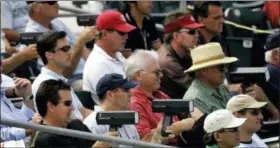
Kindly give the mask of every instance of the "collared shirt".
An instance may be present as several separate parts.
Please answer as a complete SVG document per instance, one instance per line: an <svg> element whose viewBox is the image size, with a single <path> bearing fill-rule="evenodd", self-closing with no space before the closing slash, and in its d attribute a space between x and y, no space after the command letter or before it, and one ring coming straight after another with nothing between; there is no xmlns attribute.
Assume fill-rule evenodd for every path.
<svg viewBox="0 0 280 148"><path fill-rule="evenodd" d="M5 89L2 89L1 87L1 92L0 96L1 102L1 119L7 119L16 121L21 122L27 122L33 118L34 112L30 109L24 104L23 104L21 109L19 109L15 108L15 107L10 100L7 99L5 93ZM5 141L16 140L20 140L26 138L25 129L14 127L9 127L4 125L0 125L1 135L1 139Z"/></svg>
<svg viewBox="0 0 280 148"><path fill-rule="evenodd" d="M116 58L114 58L110 56L102 49L96 44L95 44L93 49L88 58L86 62L84 71L83 76L83 90L91 92L93 100L95 101L95 103L99 104L99 99L96 92L96 86L98 82L104 75L114 73L120 74L126 77L125 74L123 64L124 60L125 60L121 53L119 52L116 53Z"/></svg>
<svg viewBox="0 0 280 148"><path fill-rule="evenodd" d="M221 85L216 89L210 87L204 83L197 79L194 79L190 87L184 96L183 99L189 100L193 100L194 102L194 106L204 113L208 114L216 110L221 109L225 109L228 101L231 97L231 95L229 91L227 90L223 84Z"/></svg>
<svg viewBox="0 0 280 148"><path fill-rule="evenodd" d="M139 123L135 125L140 136L141 137L145 136L148 133L153 129L156 129L161 119L163 119L164 115L163 113L156 113L152 112L152 108L151 104L152 98L148 97L145 93L138 88L135 88L131 90L132 97L131 100L131 110L136 111L138 112L139 116ZM154 95L154 99L169 99L169 96L160 91L156 91L152 94ZM177 117L173 117L173 121L178 121L178 119Z"/></svg>
<svg viewBox="0 0 280 148"><path fill-rule="evenodd" d="M68 80L63 76L58 74L50 70L45 67L42 67L41 72L38 76L34 81L32 84L32 92L34 97L33 102L34 100L34 107L37 112L36 99L36 94L38 90L41 83L47 80L62 80L66 82ZM82 120L83 118L83 117L79 109L83 106L80 101L78 97L76 95L72 88L71 87L70 93L71 91L72 100L74 109L72 113L72 115L78 119Z"/></svg>
<svg viewBox="0 0 280 148"><path fill-rule="evenodd" d="M164 44L159 48L158 52L159 56L159 63L161 67L162 69L163 67L163 76L161 80L161 86L160 90L162 91L172 98L181 99L184 95L184 94L189 87L193 79L189 75L189 74L184 73L184 70L188 69L192 64L192 60L189 54L182 58L174 51L170 45Z"/></svg>
<svg viewBox="0 0 280 148"><path fill-rule="evenodd" d="M11 29L18 32L24 32L26 25L28 21L29 16L28 15L28 7L26 1L1 1L1 28L4 28Z"/></svg>
<svg viewBox="0 0 280 148"><path fill-rule="evenodd" d="M125 11L127 12L123 12L123 14L127 22L132 25L136 27L137 28L128 33L128 38L126 42L125 48L127 49L131 49L133 51L136 49L142 49L151 50L152 48L152 44L160 40L159 39L158 32L156 28L155 23L152 19L146 16L143 20L143 24L142 29L138 28L138 27L134 19L129 12L130 11Z"/></svg>
<svg viewBox="0 0 280 148"><path fill-rule="evenodd" d="M75 36L69 28L62 22L57 18L53 20L52 19L51 24L50 22L52 30L57 31L62 31L66 32L67 36L66 37L69 42L71 46L74 45L75 41L76 41L76 37ZM49 29L43 26L37 22L33 20L30 18L27 24L25 32L45 32L50 31ZM84 69L85 61L83 58L80 58L80 60L75 70L72 75L77 75L82 74ZM41 65L44 65L41 63L40 61Z"/></svg>
<svg viewBox="0 0 280 148"><path fill-rule="evenodd" d="M99 134L103 135L109 131L110 126L108 125L98 125L96 121L96 116L97 112L102 111L104 111L101 107L97 106L95 106L94 110L91 114L87 116L83 122L94 134ZM134 125L122 125L122 126L118 128L119 136L120 137L125 139L140 140L139 134L138 133ZM121 147L125 147L123 146L118 146Z"/></svg>
<svg viewBox="0 0 280 148"><path fill-rule="evenodd" d="M268 148L268 147L260 137L255 133L252 135L252 137L251 141L247 142L240 141L240 142L239 146L236 147L240 148L258 148L256 147L261 148Z"/></svg>

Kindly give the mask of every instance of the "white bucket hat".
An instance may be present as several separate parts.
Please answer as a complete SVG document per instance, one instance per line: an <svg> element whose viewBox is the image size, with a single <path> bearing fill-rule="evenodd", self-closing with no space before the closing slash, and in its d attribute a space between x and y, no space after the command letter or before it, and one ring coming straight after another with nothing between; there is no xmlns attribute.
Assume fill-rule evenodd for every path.
<svg viewBox="0 0 280 148"><path fill-rule="evenodd" d="M219 129L233 128L241 126L246 120L246 118L237 118L229 111L225 109L221 109L213 112L207 116L204 122L204 129L207 133L211 133L221 130Z"/></svg>
<svg viewBox="0 0 280 148"><path fill-rule="evenodd" d="M236 57L226 57L223 52L222 47L221 49L220 43L216 43L212 42L214 43L210 43L199 46L191 50L191 55L193 62L193 64L188 70L184 71L186 73L191 72L208 67L210 67L223 64L228 64L234 62L238 60Z"/></svg>

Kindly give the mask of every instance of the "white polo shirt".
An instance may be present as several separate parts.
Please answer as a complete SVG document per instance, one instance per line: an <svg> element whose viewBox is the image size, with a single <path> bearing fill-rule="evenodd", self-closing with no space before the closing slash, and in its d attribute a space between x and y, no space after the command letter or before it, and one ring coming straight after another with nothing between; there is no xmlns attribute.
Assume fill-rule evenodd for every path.
<svg viewBox="0 0 280 148"><path fill-rule="evenodd" d="M108 132L109 132L109 125L98 125L96 121L96 116L97 112L102 111L104 110L101 107L97 106L94 107L94 112L87 116L83 122L89 129L92 133L97 134L103 135ZM124 139L140 140L140 137L136 129L135 125L123 125L122 127L118 128L119 136L120 137ZM127 147L129 146L121 145L117 147Z"/></svg>
<svg viewBox="0 0 280 148"><path fill-rule="evenodd" d="M254 133L252 137L252 141L249 143L242 143L240 140L240 143L238 147L239 148L258 148L256 147L261 148L265 148L269 147L262 141L264 140L261 140L259 136L255 133Z"/></svg>
<svg viewBox="0 0 280 148"><path fill-rule="evenodd" d="M93 100L99 105L99 99L96 92L96 86L98 82L104 75L108 74L115 73L123 75L124 79L126 77L125 75L123 63L125 59L120 52L116 52L116 59L110 56L102 49L96 44L95 43L93 50L90 54L86 62L83 75L83 90L91 92Z"/></svg>
<svg viewBox="0 0 280 148"><path fill-rule="evenodd" d="M51 26L53 31L62 31L66 32L67 36L66 37L69 42L71 46L74 45L75 41L76 41L76 37L75 36L69 28L62 22L57 18L51 21ZM45 32L50 31L48 30L50 29L46 28L37 22L31 19L29 19L29 20L26 27L26 32ZM72 75L75 75L82 74L84 69L85 61L83 58L80 58L80 60L75 70ZM43 63L38 63L42 66L43 66Z"/></svg>
<svg viewBox="0 0 280 148"><path fill-rule="evenodd" d="M66 82L68 80L63 76L58 74L50 70L45 67L43 67L41 68L41 72L38 76L34 81L32 84L32 92L34 99L33 98L34 106L35 110L38 111L37 109L36 102L36 94L41 83L47 80L52 80L50 79L57 80L62 80ZM71 91L72 101L72 102L74 109L72 113L72 117L73 116L81 120L83 120L83 118L82 114L81 114L79 109L83 106L79 99L76 95L72 88L71 87L70 93Z"/></svg>

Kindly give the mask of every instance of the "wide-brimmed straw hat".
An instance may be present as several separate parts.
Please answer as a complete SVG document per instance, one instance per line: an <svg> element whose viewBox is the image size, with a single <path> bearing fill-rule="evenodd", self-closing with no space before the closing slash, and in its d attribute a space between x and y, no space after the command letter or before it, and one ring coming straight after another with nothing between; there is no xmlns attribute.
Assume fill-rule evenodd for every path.
<svg viewBox="0 0 280 148"><path fill-rule="evenodd" d="M186 73L191 72L208 67L216 66L217 65L228 64L234 62L238 60L236 57L226 57L220 45L220 43L218 43L212 42L214 43L210 43L199 46L191 50L191 56L193 61L193 65L188 69L184 72Z"/></svg>

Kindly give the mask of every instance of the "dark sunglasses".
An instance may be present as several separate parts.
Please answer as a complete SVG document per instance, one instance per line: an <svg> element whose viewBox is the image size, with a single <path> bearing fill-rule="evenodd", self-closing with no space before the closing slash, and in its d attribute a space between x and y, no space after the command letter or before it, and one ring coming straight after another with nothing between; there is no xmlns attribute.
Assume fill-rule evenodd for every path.
<svg viewBox="0 0 280 148"><path fill-rule="evenodd" d="M68 52L71 48L71 46L70 45L66 45L61 48L55 49L54 52L60 50L64 52Z"/></svg>
<svg viewBox="0 0 280 148"><path fill-rule="evenodd" d="M127 34L127 33L116 30L112 29L108 29L108 31L112 32L116 32L121 36L123 36Z"/></svg>
<svg viewBox="0 0 280 148"><path fill-rule="evenodd" d="M57 1L43 1L39 3L46 3L50 5L53 5L57 3Z"/></svg>
<svg viewBox="0 0 280 148"><path fill-rule="evenodd" d="M224 132L228 132L237 133L238 131L238 127L234 127L236 128L228 128L222 129L218 131L220 133Z"/></svg>
<svg viewBox="0 0 280 148"><path fill-rule="evenodd" d="M192 29L186 30L188 29L183 29L178 32L186 32L190 35L194 35L197 31L197 29Z"/></svg>
<svg viewBox="0 0 280 148"><path fill-rule="evenodd" d="M68 107L72 105L72 100L67 100L65 101L60 101L61 104L62 102L65 106L69 106Z"/></svg>
<svg viewBox="0 0 280 148"><path fill-rule="evenodd" d="M254 116L258 116L261 112L261 110L259 109L244 109L243 112L248 112L252 115Z"/></svg>
<svg viewBox="0 0 280 148"><path fill-rule="evenodd" d="M218 68L220 72L227 72L228 70L228 66L226 65L218 65L217 68Z"/></svg>

